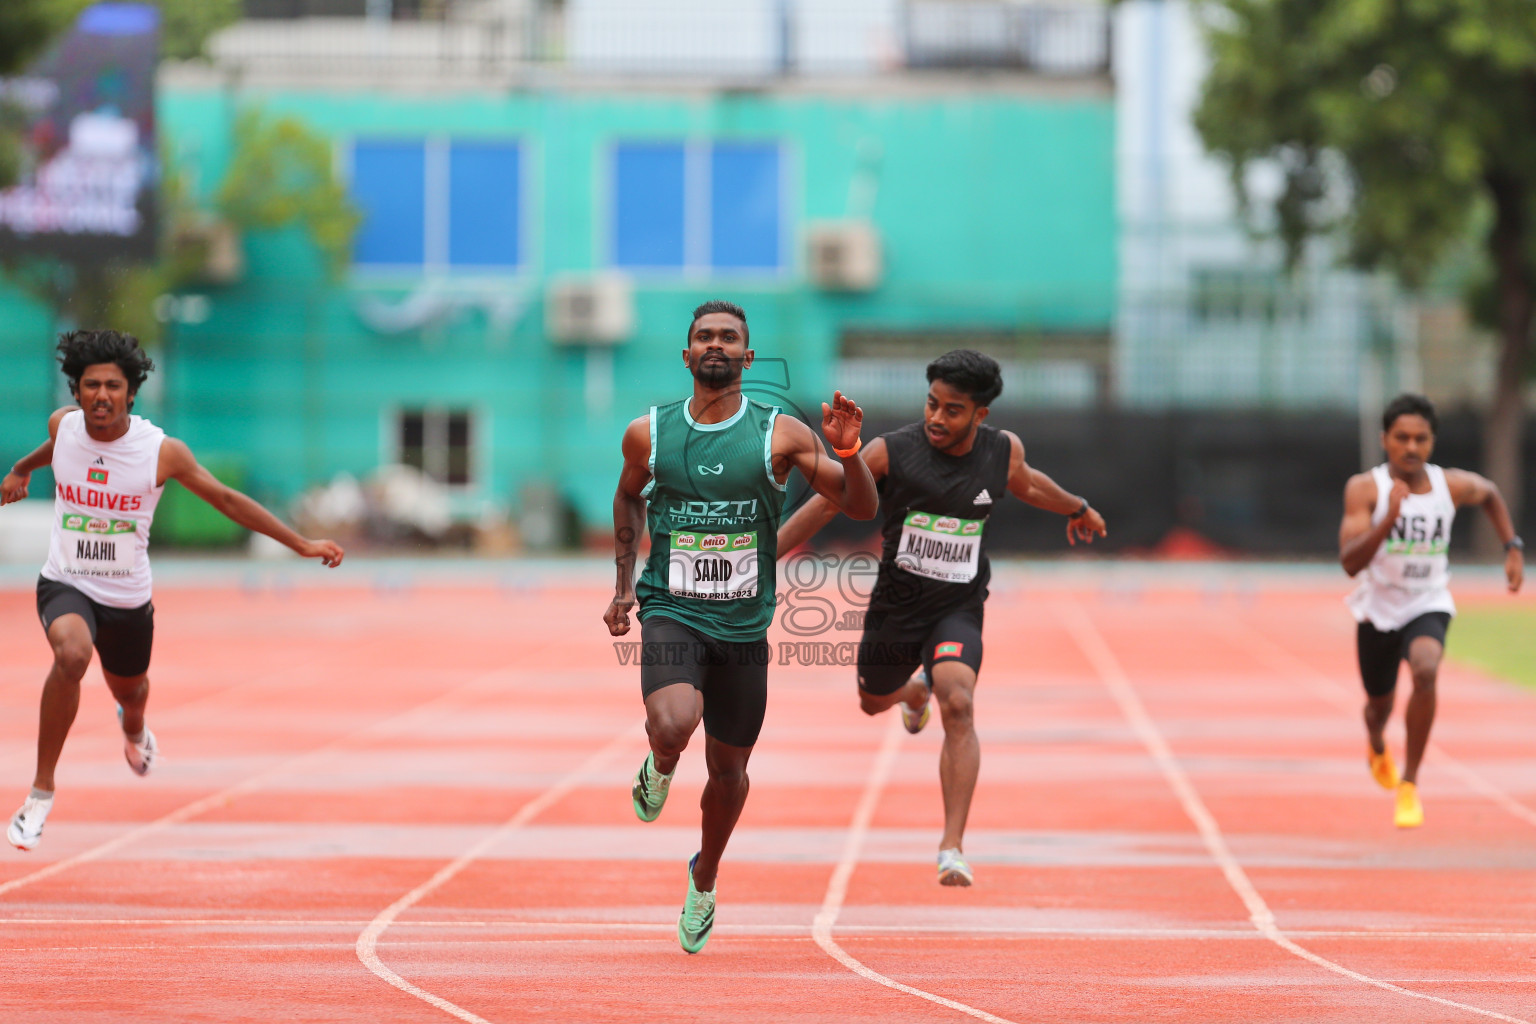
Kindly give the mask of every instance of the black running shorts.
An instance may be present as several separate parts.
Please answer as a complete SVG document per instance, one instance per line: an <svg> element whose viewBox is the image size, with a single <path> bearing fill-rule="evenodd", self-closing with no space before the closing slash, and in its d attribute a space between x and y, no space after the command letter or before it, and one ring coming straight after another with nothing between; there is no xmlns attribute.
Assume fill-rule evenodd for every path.
<svg viewBox="0 0 1536 1024"><path fill-rule="evenodd" d="M154 611L152 601L131 610L99 604L68 584L39 577L37 588L37 609L45 633L58 618L67 614L78 614L85 620L104 671L118 677L131 678L145 673L150 665L154 628Z"/></svg>
<svg viewBox="0 0 1536 1024"><path fill-rule="evenodd" d="M771 653L766 638L748 642L732 642L713 639L673 619L655 614L641 621L641 682L643 698L668 685L687 682L703 696L703 723L707 735L720 742L737 747L754 747L760 733L766 710L767 671Z"/></svg>
<svg viewBox="0 0 1536 1024"><path fill-rule="evenodd" d="M896 692L921 664L931 677L935 662L951 660L963 663L979 674L982 662L983 606L978 603L950 611L931 621L916 623L885 614L873 607L865 613L865 626L858 653L858 688L872 695L886 695Z"/></svg>
<svg viewBox="0 0 1536 1024"><path fill-rule="evenodd" d="M1367 693L1373 697L1381 697L1392 693L1396 686L1399 663L1408 658L1410 643L1418 637L1431 637L1444 646L1451 618L1446 612L1428 612L1412 620L1398 631L1380 631L1368 621L1360 622L1357 628L1357 651L1361 677Z"/></svg>

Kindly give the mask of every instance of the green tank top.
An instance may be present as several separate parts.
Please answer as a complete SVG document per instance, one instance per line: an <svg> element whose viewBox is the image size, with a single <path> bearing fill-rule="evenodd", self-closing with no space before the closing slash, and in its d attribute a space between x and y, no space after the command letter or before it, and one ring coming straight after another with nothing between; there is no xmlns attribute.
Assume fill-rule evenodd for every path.
<svg viewBox="0 0 1536 1024"><path fill-rule="evenodd" d="M648 518L651 552L636 588L642 621L655 614L674 619L711 638L733 642L762 640L772 619L775 605L776 535L786 488L774 478L771 455L773 425L780 410L743 397L738 412L721 423L699 424L690 416L688 399L650 409L650 481L643 493L649 499Z"/></svg>

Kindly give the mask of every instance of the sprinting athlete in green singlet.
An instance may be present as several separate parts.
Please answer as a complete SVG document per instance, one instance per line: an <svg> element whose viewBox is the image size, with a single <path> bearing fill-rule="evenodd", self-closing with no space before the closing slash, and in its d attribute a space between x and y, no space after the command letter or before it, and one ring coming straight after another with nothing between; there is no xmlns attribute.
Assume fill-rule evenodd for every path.
<svg viewBox="0 0 1536 1024"><path fill-rule="evenodd" d="M871 519L879 506L874 481L859 453L862 411L839 392L823 408L822 432L838 457L832 459L807 425L741 394L741 373L753 360L744 310L730 302L712 301L695 309L683 360L695 379L691 398L654 408L628 425L623 440L623 467L614 503L617 566L616 592L603 619L614 637L630 631L629 611L638 601L641 624L641 681L651 750L632 783L633 809L642 821L653 821L661 811L679 756L702 720L708 780L702 795L702 846L689 862L688 890L678 927L679 942L689 954L702 950L713 926L718 864L748 794L747 764L764 719L769 648L765 636L775 605L776 538L789 471L798 467L816 492L854 519ZM637 586L634 573L641 528L650 533L651 553Z"/></svg>

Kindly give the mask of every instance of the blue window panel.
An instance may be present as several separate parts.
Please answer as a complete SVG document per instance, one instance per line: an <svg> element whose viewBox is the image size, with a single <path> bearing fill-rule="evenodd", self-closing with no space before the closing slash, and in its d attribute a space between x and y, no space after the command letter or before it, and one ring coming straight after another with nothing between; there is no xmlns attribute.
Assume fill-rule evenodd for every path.
<svg viewBox="0 0 1536 1024"><path fill-rule="evenodd" d="M421 265L425 260L425 148L421 141L360 141L354 142L352 158L352 198L364 217L356 239L354 262L366 265Z"/></svg>
<svg viewBox="0 0 1536 1024"><path fill-rule="evenodd" d="M682 144L632 144L620 144L616 149L614 167L614 223L615 229L613 263L620 267L643 268L682 268L685 261L685 153Z"/></svg>
<svg viewBox="0 0 1536 1024"><path fill-rule="evenodd" d="M452 143L449 156L449 263L456 266L517 266L520 262L520 151L516 143L467 141Z"/></svg>
<svg viewBox="0 0 1536 1024"><path fill-rule="evenodd" d="M778 270L782 260L780 153L777 145L728 143L715 145L711 157L711 265L718 269Z"/></svg>

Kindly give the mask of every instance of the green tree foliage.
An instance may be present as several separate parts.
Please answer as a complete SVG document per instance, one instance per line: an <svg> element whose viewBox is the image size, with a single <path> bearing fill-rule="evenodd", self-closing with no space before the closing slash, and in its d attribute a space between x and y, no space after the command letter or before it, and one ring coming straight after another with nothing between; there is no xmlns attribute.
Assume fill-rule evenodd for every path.
<svg viewBox="0 0 1536 1024"><path fill-rule="evenodd" d="M0 4L0 76L13 74L24 69L31 60L40 54L55 37L70 25L81 10L88 6L89 0L3 0Z"/></svg>
<svg viewBox="0 0 1536 1024"><path fill-rule="evenodd" d="M27 122L22 110L16 105L0 100L0 189L17 183L26 156L22 141Z"/></svg>
<svg viewBox="0 0 1536 1024"><path fill-rule="evenodd" d="M150 0L161 12L161 54L164 59L187 60L205 56L206 41L215 32L239 20L244 12L241 0Z"/></svg>
<svg viewBox="0 0 1536 1024"><path fill-rule="evenodd" d="M1356 266L1393 270L1410 288L1424 282L1474 232L1481 232L1496 299L1479 304L1492 313L1501 338L1498 385L1487 427L1487 468L1515 504L1521 493L1521 390L1530 365L1533 304L1536 300L1536 227L1531 221L1536 188L1536 5L1530 0L1203 0L1212 63L1196 115L1196 126L1209 149L1229 159L1240 190L1247 171L1257 161L1275 161L1284 170L1284 185L1270 212L1293 261L1307 237L1326 232L1341 232Z"/></svg>
<svg viewBox="0 0 1536 1024"><path fill-rule="evenodd" d="M235 127L236 153L214 200L219 211L232 222L246 230L268 230L294 226L302 228L324 258L333 277L340 275L351 262L352 241L362 218L335 172L331 142L294 117L271 118L254 109L242 112Z"/></svg>

